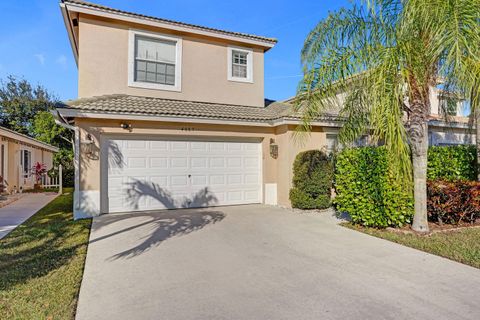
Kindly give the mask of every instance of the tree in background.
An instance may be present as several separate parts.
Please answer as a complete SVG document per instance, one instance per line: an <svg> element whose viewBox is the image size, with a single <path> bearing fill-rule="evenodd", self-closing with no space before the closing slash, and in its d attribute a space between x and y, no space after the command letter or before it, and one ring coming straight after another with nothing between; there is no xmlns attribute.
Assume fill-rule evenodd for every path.
<svg viewBox="0 0 480 320"><path fill-rule="evenodd" d="M69 130L56 124L50 111L54 109L58 101L55 95L51 93L41 85L33 86L25 79L19 79L13 76L8 76L6 81L1 81L0 92L0 125L20 133L28 135L43 142L48 143L61 149L54 157L54 166L57 167L60 163L64 168L63 172L64 186L73 186L73 152L72 145L73 133Z"/></svg>
<svg viewBox="0 0 480 320"><path fill-rule="evenodd" d="M56 124L53 116L50 112L46 111L39 111L33 120L31 127L32 136L39 140L44 142L58 147L62 149L71 149L72 147L73 132L66 128Z"/></svg>
<svg viewBox="0 0 480 320"><path fill-rule="evenodd" d="M478 97L480 70L480 0L363 0L361 4L332 13L315 27L307 37L302 52L302 62L304 66L304 77L299 87L296 107L303 112L303 129L308 131L311 127L311 122L319 115L333 106L339 108L346 121L339 138L344 142L352 141L369 132L375 140L384 142L392 165L399 179L412 189L412 176L415 205L415 212L412 228L417 231L428 232L426 182L428 135L428 120L430 112L430 95L432 87L455 93L464 98Z"/></svg>
<svg viewBox="0 0 480 320"><path fill-rule="evenodd" d="M25 79L18 79L13 76L8 76L6 81L1 81L0 94L0 125L17 132L33 136L32 127L34 118L39 112L52 110L57 102L57 98L41 85L33 86Z"/></svg>

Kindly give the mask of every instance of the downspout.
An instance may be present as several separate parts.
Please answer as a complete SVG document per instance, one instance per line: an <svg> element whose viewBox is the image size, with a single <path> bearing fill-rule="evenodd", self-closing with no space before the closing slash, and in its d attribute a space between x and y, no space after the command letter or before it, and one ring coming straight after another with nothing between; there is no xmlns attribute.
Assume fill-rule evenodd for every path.
<svg viewBox="0 0 480 320"><path fill-rule="evenodd" d="M80 165L79 161L80 143L80 135L79 128L71 125L67 123L65 119L61 116L57 110L51 112L54 115L55 123L61 126L70 130L74 131L74 190L74 213L80 209L79 193L80 181Z"/></svg>

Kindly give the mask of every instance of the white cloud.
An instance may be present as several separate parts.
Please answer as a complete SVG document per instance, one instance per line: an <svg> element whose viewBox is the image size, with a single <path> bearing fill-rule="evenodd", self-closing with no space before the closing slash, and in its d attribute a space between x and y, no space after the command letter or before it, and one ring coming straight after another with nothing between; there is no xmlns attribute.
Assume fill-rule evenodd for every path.
<svg viewBox="0 0 480 320"><path fill-rule="evenodd" d="M36 54L34 54L34 56L42 66L45 65L45 61L46 59L44 54L38 53Z"/></svg>
<svg viewBox="0 0 480 320"><path fill-rule="evenodd" d="M67 60L66 56L62 54L63 55L58 56L57 60L56 58L56 63L60 65L62 68L66 69L67 65Z"/></svg>

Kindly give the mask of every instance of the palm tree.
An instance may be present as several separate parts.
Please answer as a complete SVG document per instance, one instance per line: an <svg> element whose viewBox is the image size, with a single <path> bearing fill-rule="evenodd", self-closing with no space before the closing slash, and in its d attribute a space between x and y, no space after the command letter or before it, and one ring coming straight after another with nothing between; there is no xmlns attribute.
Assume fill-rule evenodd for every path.
<svg viewBox="0 0 480 320"><path fill-rule="evenodd" d="M337 108L346 121L339 135L342 142L352 141L368 132L376 142L382 141L389 152L393 169L406 185L413 189L415 213L412 228L420 232L427 232L426 182L428 136L428 120L430 112L431 92L434 87L471 98L478 97L480 69L480 0L364 0L361 4L332 13L318 24L309 34L302 50L302 63L304 67L304 76L298 88L296 108L303 112L303 123L301 128L306 131L310 130L312 121L321 113L332 108ZM479 104L471 103L472 108Z"/></svg>

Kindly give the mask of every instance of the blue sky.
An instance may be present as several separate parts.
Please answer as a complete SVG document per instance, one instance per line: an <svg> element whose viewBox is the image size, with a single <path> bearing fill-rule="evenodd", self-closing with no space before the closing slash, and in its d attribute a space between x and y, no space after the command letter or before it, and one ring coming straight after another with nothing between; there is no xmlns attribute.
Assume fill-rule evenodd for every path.
<svg viewBox="0 0 480 320"><path fill-rule="evenodd" d="M190 23L233 31L244 32L278 38L278 44L265 55L265 97L280 100L294 95L301 74L300 53L306 34L329 12L350 4L345 0L319 0L315 1L297 0L260 1L256 0L231 1L227 0L219 1L178 0L174 1L158 0L90 0L93 2L124 10ZM43 85L63 100L77 98L77 70L63 22L57 0L0 0L0 80L11 74Z"/></svg>

